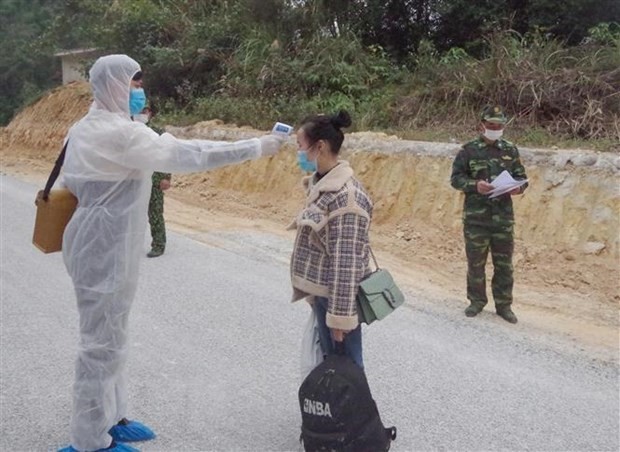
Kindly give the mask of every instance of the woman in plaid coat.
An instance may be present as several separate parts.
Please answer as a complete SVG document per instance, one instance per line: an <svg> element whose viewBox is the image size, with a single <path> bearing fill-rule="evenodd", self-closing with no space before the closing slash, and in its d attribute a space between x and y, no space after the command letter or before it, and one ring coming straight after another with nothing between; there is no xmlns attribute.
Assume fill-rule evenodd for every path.
<svg viewBox="0 0 620 452"><path fill-rule="evenodd" d="M361 327L358 320L356 300L359 283L369 272L369 241L368 236L372 213L372 201L362 185L354 176L353 171L348 162L338 159L344 135L341 129L351 125L351 119L347 111L341 111L335 116L322 115L312 116L303 120L297 134L298 150L298 163L302 170L313 172L302 180L307 197L304 206L291 227L298 229L291 261L291 278L294 291L293 302L305 298L311 303L317 315L322 351L326 355L334 351L334 342L344 342L346 353L363 369Z"/></svg>

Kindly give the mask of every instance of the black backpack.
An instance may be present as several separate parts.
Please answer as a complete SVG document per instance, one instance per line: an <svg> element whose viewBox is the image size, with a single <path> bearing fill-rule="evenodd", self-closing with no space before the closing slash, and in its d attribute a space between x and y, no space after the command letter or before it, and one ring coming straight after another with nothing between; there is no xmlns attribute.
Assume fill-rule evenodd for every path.
<svg viewBox="0 0 620 452"><path fill-rule="evenodd" d="M302 429L301 438L306 452L332 451L343 452L381 452L388 451L392 440L396 439L396 427L385 428L381 421L375 402L372 397L364 371L348 357L341 354L331 354L307 376L299 390L299 400L302 419Z"/></svg>

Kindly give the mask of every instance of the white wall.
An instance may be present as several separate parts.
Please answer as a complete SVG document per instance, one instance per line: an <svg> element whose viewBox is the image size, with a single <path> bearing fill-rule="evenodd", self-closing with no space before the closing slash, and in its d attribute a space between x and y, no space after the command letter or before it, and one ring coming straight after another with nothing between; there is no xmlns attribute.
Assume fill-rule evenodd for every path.
<svg viewBox="0 0 620 452"><path fill-rule="evenodd" d="M74 81L85 81L86 78L83 72L83 63L85 59L84 56L76 55L66 55L62 57L62 73L63 85L67 84Z"/></svg>

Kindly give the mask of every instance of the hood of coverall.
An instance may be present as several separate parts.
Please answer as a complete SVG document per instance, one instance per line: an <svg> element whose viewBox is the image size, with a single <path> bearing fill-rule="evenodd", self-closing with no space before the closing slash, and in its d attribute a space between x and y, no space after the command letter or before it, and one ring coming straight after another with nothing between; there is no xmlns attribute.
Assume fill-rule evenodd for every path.
<svg viewBox="0 0 620 452"><path fill-rule="evenodd" d="M129 116L129 101L130 85L132 77L141 69L139 64L134 60L126 55L109 55L100 58L94 63L89 72L90 80L94 98L94 107L100 109L115 113L121 113Z"/></svg>

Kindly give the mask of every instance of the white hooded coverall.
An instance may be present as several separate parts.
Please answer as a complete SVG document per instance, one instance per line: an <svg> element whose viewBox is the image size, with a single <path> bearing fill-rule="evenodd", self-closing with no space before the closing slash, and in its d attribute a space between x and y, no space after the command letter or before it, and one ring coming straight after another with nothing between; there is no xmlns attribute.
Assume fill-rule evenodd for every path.
<svg viewBox="0 0 620 452"><path fill-rule="evenodd" d="M107 431L126 415L127 401L124 373L127 351L128 316L137 285L139 264L143 250L152 172L196 172L261 157L261 143L258 138L231 143L200 140L180 140L167 133L160 136L145 125L131 120L129 110L130 80L141 68L137 62L125 55L110 55L98 59L89 72L94 101L88 113L70 129L63 172L65 185L78 199L78 206L64 233L63 242L63 258L75 290L79 315L80 338L76 368L71 429L71 446L80 451L91 451L108 447L112 441Z"/></svg>

